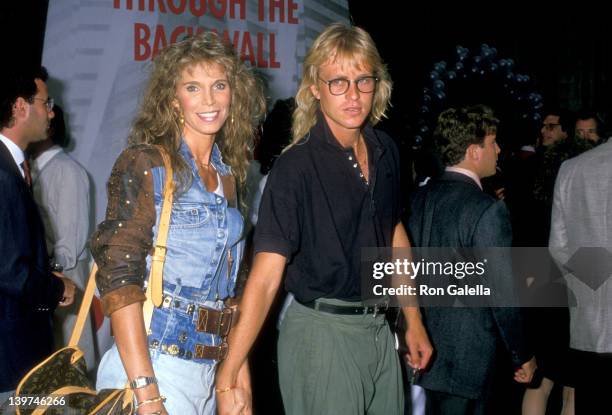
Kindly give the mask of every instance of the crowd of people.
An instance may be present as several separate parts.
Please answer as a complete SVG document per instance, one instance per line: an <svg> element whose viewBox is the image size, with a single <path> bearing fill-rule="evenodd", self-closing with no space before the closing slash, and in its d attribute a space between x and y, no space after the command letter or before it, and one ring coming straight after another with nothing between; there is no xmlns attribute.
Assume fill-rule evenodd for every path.
<svg viewBox="0 0 612 415"><path fill-rule="evenodd" d="M575 269L564 267L580 247L609 247L610 151L598 113L583 111L574 116L560 109L547 109L539 135L499 161L498 128L504 123L485 105L450 108L440 114L432 140L435 150L424 173L415 171L420 186L411 192L400 178L400 155L393 139L375 126L387 116L393 83L370 35L358 27L334 23L319 35L304 58L302 79L295 98L278 102L264 123L265 95L262 83L224 40L210 31L172 44L156 56L140 107L130 130L127 147L118 158L109 177L107 215L92 234L89 219L90 207L88 174L62 149L68 145L60 111L48 93L46 71L17 68L2 76L0 94L0 178L4 195L0 200L0 254L0 405L11 397L24 374L63 344L71 329L88 267L86 242L99 269L96 278L104 313L111 320L114 342L98 362L90 327L82 345L98 389L132 387L138 414L251 414L261 391L251 352L280 291L289 294L271 319L278 322L278 384L286 414L482 414L499 413L546 414L548 402L557 399L558 413L597 414L606 409L606 375L612 367L612 286L605 279L595 287L572 275ZM503 247L551 247L550 270L564 273L577 303L570 307L420 307L412 303L398 307L400 325L396 328L387 302L369 303L362 291L362 247L409 249L413 246L462 248ZM165 254L161 305L154 309L149 330L145 328L143 309L147 277L160 245ZM495 264L491 285L513 291L539 285L551 275L516 281L510 261L502 259ZM158 239L166 192L173 194L167 240ZM260 173L254 181L250 157L257 136ZM165 159L173 169L172 178L166 178ZM424 401L411 392L422 388ZM502 409L496 400L515 404ZM398 342L406 346L406 353L398 352ZM556 396L554 386L565 388Z"/></svg>

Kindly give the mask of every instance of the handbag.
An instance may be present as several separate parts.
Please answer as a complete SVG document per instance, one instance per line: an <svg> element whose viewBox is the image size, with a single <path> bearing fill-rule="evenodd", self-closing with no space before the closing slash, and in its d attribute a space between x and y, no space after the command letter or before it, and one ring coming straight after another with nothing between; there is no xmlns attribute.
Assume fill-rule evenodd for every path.
<svg viewBox="0 0 612 415"><path fill-rule="evenodd" d="M71 413L88 414L128 415L136 414L133 391L127 385L122 389L106 389L97 391L88 378L84 355L78 345L91 304L95 288L95 276L98 268L95 263L92 267L73 331L67 346L57 351L28 372L18 384L13 402L19 404L15 406L17 415L46 415ZM164 149L158 146L166 171L164 187L164 197L157 236L154 246L149 281L146 292L146 300L143 305L143 311L146 331L150 326L154 307L159 307L162 302L162 283L167 241L174 191L173 172L168 155Z"/></svg>

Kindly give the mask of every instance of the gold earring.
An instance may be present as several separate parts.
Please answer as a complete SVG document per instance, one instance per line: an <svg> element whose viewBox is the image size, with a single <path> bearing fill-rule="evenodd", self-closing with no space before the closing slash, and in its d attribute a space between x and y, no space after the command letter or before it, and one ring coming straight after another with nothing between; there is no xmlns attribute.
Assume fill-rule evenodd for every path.
<svg viewBox="0 0 612 415"><path fill-rule="evenodd" d="M179 123L182 125L180 126L184 125L184 120L185 122L184 117L182 113L179 116Z"/></svg>

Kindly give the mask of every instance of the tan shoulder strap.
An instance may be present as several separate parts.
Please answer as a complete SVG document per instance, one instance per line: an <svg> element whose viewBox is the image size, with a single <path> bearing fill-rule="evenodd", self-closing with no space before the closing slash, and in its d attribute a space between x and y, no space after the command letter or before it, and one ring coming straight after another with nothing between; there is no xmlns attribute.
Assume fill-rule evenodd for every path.
<svg viewBox="0 0 612 415"><path fill-rule="evenodd" d="M165 181L163 193L164 197L158 228L157 237L154 246L154 252L151 258L151 267L149 279L146 292L147 301L143 304L143 310L145 325L148 332L152 316L154 307L160 307L162 303L163 293L163 269L165 261L167 240L174 193L173 171L169 156L162 146L158 146L165 168Z"/></svg>
<svg viewBox="0 0 612 415"><path fill-rule="evenodd" d="M72 347L77 346L81 336L88 313L90 309L93 298L95 287L95 277L98 269L97 264L94 263L91 270L86 288L83 297L72 333L67 346Z"/></svg>
<svg viewBox="0 0 612 415"><path fill-rule="evenodd" d="M158 146L164 165L166 174L164 188L164 197L156 241L154 244L154 253L152 257L150 274L146 292L146 300L143 306L144 319L146 330L148 331L150 324L154 307L161 305L163 294L163 269L165 260L167 239L170 221L170 217L173 201L174 190L173 171L168 154L161 146ZM95 287L95 278L98 268L95 262L90 273L89 278L73 330L67 346L77 346L79 341L92 303Z"/></svg>
<svg viewBox="0 0 612 415"><path fill-rule="evenodd" d="M173 171L168 153L160 146L159 148L164 164L165 170L165 181L163 193L164 197L158 228L157 238L154 247L154 253L151 259L151 269L148 287L151 286L151 296L153 303L156 307L160 307L162 302L163 292L163 269L166 253L166 246L170 221L174 190Z"/></svg>

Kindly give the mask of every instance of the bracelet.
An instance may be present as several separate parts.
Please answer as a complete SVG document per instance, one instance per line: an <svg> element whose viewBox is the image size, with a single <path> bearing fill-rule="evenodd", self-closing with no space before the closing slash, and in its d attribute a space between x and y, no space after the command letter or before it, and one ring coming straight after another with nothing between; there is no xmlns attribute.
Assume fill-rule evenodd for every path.
<svg viewBox="0 0 612 415"><path fill-rule="evenodd" d="M220 394L223 393L230 391L235 388L235 386L231 386L223 389L215 388L215 392Z"/></svg>
<svg viewBox="0 0 612 415"><path fill-rule="evenodd" d="M164 403L166 401L166 397L161 395L156 397L142 401L137 403L136 407L137 409L142 406L154 403L162 401L160 402Z"/></svg>
<svg viewBox="0 0 612 415"><path fill-rule="evenodd" d="M151 384L157 384L158 382L156 378L157 377L151 376L150 377L144 376L139 376L129 382L129 385L131 389L137 389L142 388Z"/></svg>

